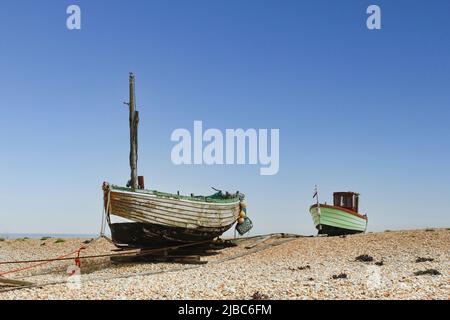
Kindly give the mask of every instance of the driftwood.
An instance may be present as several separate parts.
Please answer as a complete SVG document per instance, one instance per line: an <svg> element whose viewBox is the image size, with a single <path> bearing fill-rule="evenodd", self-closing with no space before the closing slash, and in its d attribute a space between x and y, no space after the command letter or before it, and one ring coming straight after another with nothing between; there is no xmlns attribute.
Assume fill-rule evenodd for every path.
<svg viewBox="0 0 450 320"><path fill-rule="evenodd" d="M190 246L186 246L182 245L162 250L155 250L155 248L142 249L134 254L127 256L115 256L110 258L112 263L137 263L160 262L170 262L186 264L205 264L208 262L200 260L202 256L209 256L218 254L217 251L229 247L233 247L237 245L229 241L217 240L210 242L197 244Z"/></svg>
<svg viewBox="0 0 450 320"><path fill-rule="evenodd" d="M169 262L187 264L205 264L208 262L200 260L200 255L175 255L166 253L150 254L138 254L131 256L123 256L111 257L111 262L116 264L121 263L138 263L161 262Z"/></svg>
<svg viewBox="0 0 450 320"><path fill-rule="evenodd" d="M0 276L0 285L13 286L26 286L33 285L33 283L25 281L20 280L12 279L5 278Z"/></svg>
<svg viewBox="0 0 450 320"><path fill-rule="evenodd" d="M268 235L257 241L245 247L245 249L251 249L260 244L265 242L270 239L274 238L279 237L279 235L273 234L272 235Z"/></svg>

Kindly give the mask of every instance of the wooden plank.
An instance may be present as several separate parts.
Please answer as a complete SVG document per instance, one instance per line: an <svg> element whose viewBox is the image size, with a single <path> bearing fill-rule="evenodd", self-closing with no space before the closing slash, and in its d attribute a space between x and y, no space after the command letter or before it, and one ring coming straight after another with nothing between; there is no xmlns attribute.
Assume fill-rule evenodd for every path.
<svg viewBox="0 0 450 320"><path fill-rule="evenodd" d="M135 220L140 222L144 222L161 224L169 226L175 226L183 228L187 228L196 229L200 227L203 228L211 228L213 229L230 226L235 222L237 217L232 217L225 219L218 219L215 221L195 221L188 219L184 219L183 217L169 216L165 218L168 215L155 214L151 211L147 211L141 208L129 208L115 205L110 212L111 214L122 217Z"/></svg>
<svg viewBox="0 0 450 320"><path fill-rule="evenodd" d="M159 207L151 206L144 204L129 204L123 203L112 203L111 208L111 214L122 211L126 213L131 212L135 214L140 215L144 218L147 217L158 217L176 220L188 223L188 222L195 223L201 222L206 224L211 223L215 224L222 223L226 223L230 221L235 221L238 216L238 211L225 214L216 213L216 215L211 217L207 217L203 216L200 212L196 215L189 215L182 211L174 210L163 210Z"/></svg>
<svg viewBox="0 0 450 320"><path fill-rule="evenodd" d="M111 209L114 211L114 209L119 207L126 208L128 212L133 208L137 208L143 210L147 213L167 214L170 216L178 216L184 219L188 219L195 220L202 219L208 221L214 221L222 219L236 218L239 213L239 208L230 208L226 210L218 211L220 210L214 210L208 213L199 208L197 211L188 211L182 208L178 208L169 206L160 206L162 205L147 202L125 201L112 200L110 204Z"/></svg>
<svg viewBox="0 0 450 320"><path fill-rule="evenodd" d="M189 209L184 206L179 206L172 204L161 204L154 201L141 201L134 199L117 199L111 198L111 204L113 207L117 205L126 206L133 207L131 206L144 207L150 209L156 209L174 214L180 214L183 216L194 218L198 218L199 216L206 219L215 219L219 216L220 217L224 217L235 216L239 211L239 206L233 206L226 208L222 209L214 208L207 210L201 208Z"/></svg>
<svg viewBox="0 0 450 320"><path fill-rule="evenodd" d="M199 256L195 256L179 257L169 257L171 256L167 257L174 262L178 263L187 264L205 264L208 262L206 261L202 261Z"/></svg>
<svg viewBox="0 0 450 320"><path fill-rule="evenodd" d="M151 217L144 217L141 215L137 215L133 213L129 213L123 210L117 211L111 214L121 217L132 220L132 221L146 223L171 227L178 227L188 229L194 229L198 231L215 232L220 232L222 229L232 225L232 222L228 225L222 226L205 226L192 223L179 222L177 221L163 219L150 216Z"/></svg>
<svg viewBox="0 0 450 320"><path fill-rule="evenodd" d="M208 224L201 222L177 221L174 219L166 219L161 216L155 215L151 215L147 213L139 212L138 213L139 209L133 209L131 212L124 208L115 208L110 214L118 216L125 218L138 222L157 224L168 226L177 227L200 230L204 230L207 232L214 232L219 231L225 228L231 227L231 225L235 223L236 219L231 219L227 221L223 221L222 223L208 223Z"/></svg>
<svg viewBox="0 0 450 320"><path fill-rule="evenodd" d="M199 219L211 220L224 219L235 217L239 214L239 208L231 208L227 210L223 211L216 210L209 213L204 212L200 209L196 211L187 211L182 208L178 208L169 206L162 206L158 204L150 203L146 202L124 201L118 201L114 200L111 202L111 206L114 210L115 207L138 208L144 209L148 212L155 212L163 214L169 214L170 216L174 216L178 215L186 219L198 220Z"/></svg>
<svg viewBox="0 0 450 320"><path fill-rule="evenodd" d="M274 238L278 236L276 235L268 235L250 245L246 246L245 249L251 249L260 244L263 243L268 240Z"/></svg>
<svg viewBox="0 0 450 320"><path fill-rule="evenodd" d="M14 286L24 286L33 285L33 283L25 281L20 280L12 279L5 278L0 276L0 283L1 285Z"/></svg>
<svg viewBox="0 0 450 320"><path fill-rule="evenodd" d="M174 252L174 254L186 256L191 255L207 256L211 256L219 254L216 250L207 250L199 249L187 250L189 249L183 250L179 249Z"/></svg>
<svg viewBox="0 0 450 320"><path fill-rule="evenodd" d="M114 263L134 263L157 262L171 262L187 264L204 264L208 261L202 261L201 256L208 256L218 254L217 250L218 250L237 245L229 241L220 241L216 240L210 242L197 244L190 246L181 245L168 248L161 248L161 250L154 250L158 248L144 248L130 256L119 256L111 257L111 261Z"/></svg>
<svg viewBox="0 0 450 320"><path fill-rule="evenodd" d="M111 191L111 199L118 200L127 199L131 199L136 201L153 202L157 204L161 204L179 206L183 209L206 210L227 210L233 207L239 207L239 200L236 200L236 202L224 203L204 202L198 201L191 201L180 199L175 199L169 198L159 197L155 195L148 195L136 193L129 192L125 193L123 192Z"/></svg>
<svg viewBox="0 0 450 320"><path fill-rule="evenodd" d="M139 254L131 256L119 256L110 258L111 262L116 264L121 263L138 263L159 262L170 262L188 264L206 264L208 261L202 261L199 255L170 255L162 253L158 254Z"/></svg>

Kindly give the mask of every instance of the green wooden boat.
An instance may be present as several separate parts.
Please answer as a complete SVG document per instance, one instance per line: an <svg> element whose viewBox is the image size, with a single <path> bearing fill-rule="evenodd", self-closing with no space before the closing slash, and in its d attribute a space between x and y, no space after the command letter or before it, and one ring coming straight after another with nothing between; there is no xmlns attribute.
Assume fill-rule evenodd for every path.
<svg viewBox="0 0 450 320"><path fill-rule="evenodd" d="M332 236L361 233L367 230L368 219L367 215L363 215L358 212L359 202L359 194L352 192L335 192L333 195L335 205L321 204L318 202L310 207L310 213L312 217L319 234L326 234ZM317 190L314 196L315 198L317 195Z"/></svg>

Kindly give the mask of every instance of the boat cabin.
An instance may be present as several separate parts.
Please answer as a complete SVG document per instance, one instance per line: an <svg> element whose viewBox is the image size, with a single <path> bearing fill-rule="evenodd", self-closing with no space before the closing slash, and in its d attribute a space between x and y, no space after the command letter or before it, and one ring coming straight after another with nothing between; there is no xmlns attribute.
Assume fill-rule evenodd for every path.
<svg viewBox="0 0 450 320"><path fill-rule="evenodd" d="M350 192L334 192L333 195L334 202L334 206L341 207L352 211L358 213L359 201L359 195L358 193Z"/></svg>

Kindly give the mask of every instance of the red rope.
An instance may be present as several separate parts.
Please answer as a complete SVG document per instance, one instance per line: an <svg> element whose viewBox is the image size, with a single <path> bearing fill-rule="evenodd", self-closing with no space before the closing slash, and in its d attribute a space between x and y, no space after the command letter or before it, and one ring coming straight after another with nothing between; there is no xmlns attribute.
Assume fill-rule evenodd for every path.
<svg viewBox="0 0 450 320"><path fill-rule="evenodd" d="M80 251L86 249L86 246L83 246L78 249L74 251L56 258L52 259L45 260L42 262L26 267L15 269L0 273L0 277L1 277L7 274L23 271L29 269L43 265L48 264L55 261L64 260L69 260L72 258L66 258L69 256L78 253L77 257L75 259L75 264L80 267L81 263L81 259L118 256L134 254L137 253L132 251L128 252L115 254L107 254L91 256L80 257ZM155 248L147 250L144 250L144 253L163 251L166 250L192 246L196 245L210 242L210 240L205 240L207 241L203 241L174 246L172 246L161 248ZM36 262L34 261L12 261L0 262L0 264L23 263L27 263Z"/></svg>
<svg viewBox="0 0 450 320"><path fill-rule="evenodd" d="M81 250L85 249L84 247L80 247L80 248L77 253L77 257L75 259L75 265L79 268L81 268L81 263L80 254Z"/></svg>
<svg viewBox="0 0 450 320"><path fill-rule="evenodd" d="M58 261L59 259L67 257L76 253L78 253L77 259L76 257L75 259L75 263L76 263L78 267L80 263L80 251L85 249L84 245L78 249L74 251L56 258L36 264L29 266L21 268L14 269L4 272L0 273L0 277L4 276L4 275L22 271L33 268L43 265L48 264L55 261Z"/></svg>

